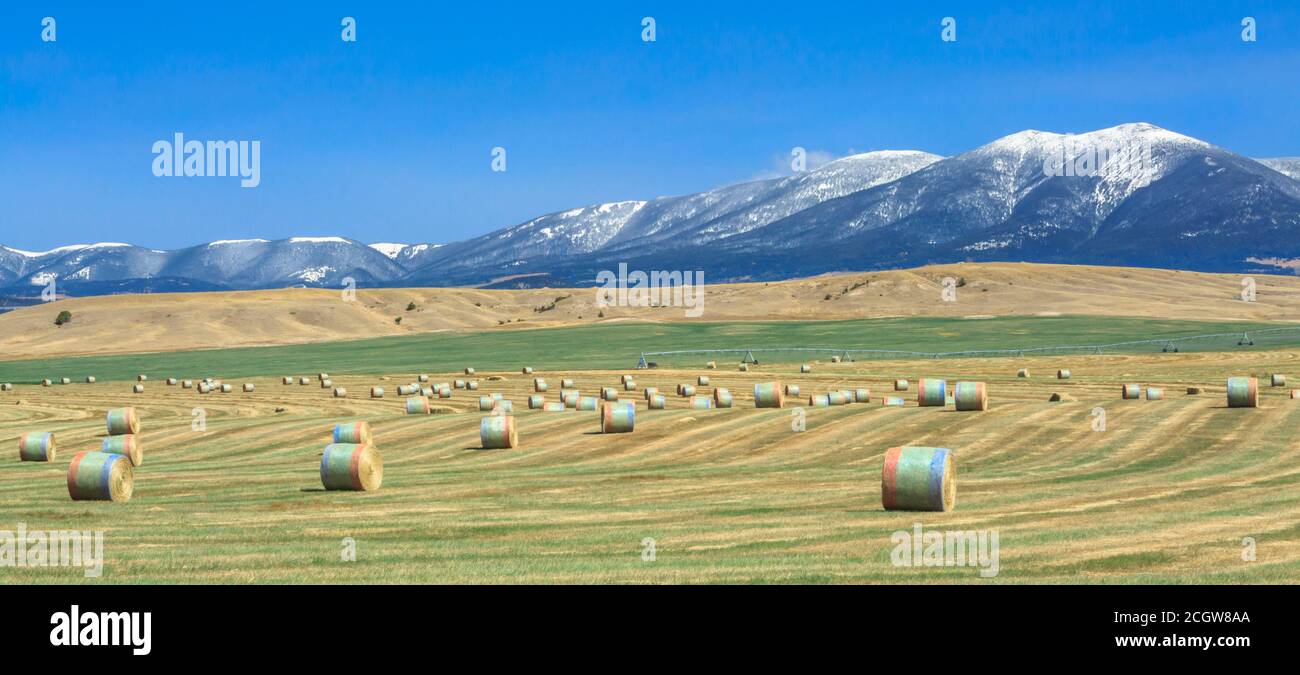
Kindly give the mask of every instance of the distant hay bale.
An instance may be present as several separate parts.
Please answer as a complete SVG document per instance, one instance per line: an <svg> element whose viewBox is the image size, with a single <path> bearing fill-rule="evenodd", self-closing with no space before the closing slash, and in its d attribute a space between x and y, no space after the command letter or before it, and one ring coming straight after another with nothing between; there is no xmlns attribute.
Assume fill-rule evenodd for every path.
<svg viewBox="0 0 1300 675"><path fill-rule="evenodd" d="M845 405L850 402L850 396L847 392L841 391L830 391L826 395L829 405L834 406Z"/></svg>
<svg viewBox="0 0 1300 675"><path fill-rule="evenodd" d="M956 411L987 411L989 406L986 383L981 382L958 381L955 386L953 397Z"/></svg>
<svg viewBox="0 0 1300 675"><path fill-rule="evenodd" d="M956 473L953 454L948 448L916 447L894 447L886 450L882 468L882 505L887 510L918 511L950 511L955 507L956 489Z"/></svg>
<svg viewBox="0 0 1300 675"><path fill-rule="evenodd" d="M465 375L474 375L476 371L473 367L466 367L463 371Z"/></svg>
<svg viewBox="0 0 1300 675"><path fill-rule="evenodd" d="M679 395L683 397L689 397L695 395L696 391L696 387L693 385L687 384L679 385Z"/></svg>
<svg viewBox="0 0 1300 675"><path fill-rule="evenodd" d="M229 393L233 391L233 386L227 383L223 383L221 386L221 393Z"/></svg>
<svg viewBox="0 0 1300 675"><path fill-rule="evenodd" d="M870 402L870 392L869 388L863 387L853 389L854 402L865 403Z"/></svg>
<svg viewBox="0 0 1300 675"><path fill-rule="evenodd" d="M892 396L886 396L882 398L882 406L902 407L905 406L905 401L902 397Z"/></svg>
<svg viewBox="0 0 1300 675"><path fill-rule="evenodd" d="M779 408L783 407L784 401L784 395L780 382L768 382L766 383L756 383L753 390L754 394L754 402L756 408Z"/></svg>
<svg viewBox="0 0 1300 675"><path fill-rule="evenodd" d="M624 391L635 391L637 385L634 380L628 380L623 383Z"/></svg>
<svg viewBox="0 0 1300 675"><path fill-rule="evenodd" d="M600 398L605 401L617 401L619 396L618 390L612 387L605 387L601 389Z"/></svg>
<svg viewBox="0 0 1300 675"><path fill-rule="evenodd" d="M784 385L784 392L786 396L795 397L800 396L800 389L799 385L792 384Z"/></svg>
<svg viewBox="0 0 1300 675"><path fill-rule="evenodd" d="M106 429L108 435L122 435L139 433L140 425L139 417L134 407L123 407L108 410L106 416Z"/></svg>
<svg viewBox="0 0 1300 675"><path fill-rule="evenodd" d="M561 401L567 408L576 408L581 398L580 392L577 390L561 390Z"/></svg>
<svg viewBox="0 0 1300 675"><path fill-rule="evenodd" d="M476 380L471 380L466 382L466 390L479 390L479 382Z"/></svg>
<svg viewBox="0 0 1300 675"><path fill-rule="evenodd" d="M383 458L374 446L368 443L334 443L326 446L322 455L320 470L321 481L326 490L372 491L381 488L383 476Z"/></svg>
<svg viewBox="0 0 1300 675"><path fill-rule="evenodd" d="M133 393L140 394L144 393L144 385L138 383L133 385Z"/></svg>
<svg viewBox="0 0 1300 675"><path fill-rule="evenodd" d="M548 383L542 378L538 377L533 380L534 387L534 391L540 393L548 391L549 387Z"/></svg>
<svg viewBox="0 0 1300 675"><path fill-rule="evenodd" d="M1258 407L1258 383L1255 377L1232 377L1227 379L1227 403L1229 408L1241 408L1245 407L1254 408Z"/></svg>
<svg viewBox="0 0 1300 675"><path fill-rule="evenodd" d="M444 384L443 386L438 389L438 397L444 399L452 397L452 388Z"/></svg>
<svg viewBox="0 0 1300 675"><path fill-rule="evenodd" d="M42 386L47 387L51 386L52 384L51 380L49 379L43 379L42 382Z"/></svg>
<svg viewBox="0 0 1300 675"><path fill-rule="evenodd" d="M535 394L528 397L528 409L540 409L545 407L545 397L539 394ZM560 406L564 406L562 402Z"/></svg>
<svg viewBox="0 0 1300 675"><path fill-rule="evenodd" d="M1292 389L1290 392L1290 399L1300 399L1300 390L1296 389Z"/></svg>
<svg viewBox="0 0 1300 675"><path fill-rule="evenodd" d="M563 378L560 385L562 389L572 389L575 387L574 380L567 378Z"/></svg>
<svg viewBox="0 0 1300 675"><path fill-rule="evenodd" d="M480 428L480 438L482 449L506 449L518 447L518 435L514 417L510 415L490 415L481 419Z"/></svg>
<svg viewBox="0 0 1300 675"><path fill-rule="evenodd" d="M54 434L50 432L28 432L21 435L18 440L20 461L33 461L46 462L56 460L56 443Z"/></svg>
<svg viewBox="0 0 1300 675"><path fill-rule="evenodd" d="M841 363L842 359L842 357L838 355L833 355L831 358L831 362L836 364Z"/></svg>
<svg viewBox="0 0 1300 675"><path fill-rule="evenodd" d="M428 399L422 396L408 397L405 401L405 408L406 414L410 415L421 414L426 415L431 413L430 406Z"/></svg>
<svg viewBox="0 0 1300 675"><path fill-rule="evenodd" d="M431 387L425 387L420 390L419 394L426 398L431 398L436 395L434 391Z"/></svg>
<svg viewBox="0 0 1300 675"><path fill-rule="evenodd" d="M710 377L705 375L701 375L697 377L697 386L708 386L710 382Z"/></svg>
<svg viewBox="0 0 1300 675"><path fill-rule="evenodd" d="M1188 387L1185 392L1189 395L1198 395L1202 393L1202 390L1198 387Z"/></svg>
<svg viewBox="0 0 1300 675"><path fill-rule="evenodd" d="M704 365L708 369L716 369L716 362L714 361L709 361Z"/></svg>
<svg viewBox="0 0 1300 675"><path fill-rule="evenodd" d="M605 433L629 433L634 431L635 421L635 409L634 404L627 402L612 402L602 406L600 417L600 432Z"/></svg>
<svg viewBox="0 0 1300 675"><path fill-rule="evenodd" d="M292 385L295 378L288 376L283 376L282 379L282 385Z"/></svg>
<svg viewBox="0 0 1300 675"><path fill-rule="evenodd" d="M749 368L749 364L745 363L741 363L739 366L739 371L742 372L748 372Z"/></svg>
<svg viewBox="0 0 1300 675"><path fill-rule="evenodd" d="M67 377L63 377L62 379L61 377L60 383L64 385L68 385L71 384L71 379Z"/></svg>
<svg viewBox="0 0 1300 675"><path fill-rule="evenodd" d="M896 379L893 386L895 391L907 391L909 388L909 381L905 379Z"/></svg>
<svg viewBox="0 0 1300 675"><path fill-rule="evenodd" d="M1071 375L1070 371L1067 369L1061 369L1057 371L1057 379L1070 379Z"/></svg>
<svg viewBox="0 0 1300 675"><path fill-rule="evenodd" d="M137 377L137 381L140 382L144 382L148 380L148 379L147 375L143 374L139 374Z"/></svg>
<svg viewBox="0 0 1300 675"><path fill-rule="evenodd" d="M692 409L703 410L713 408L713 400L710 396L700 395L691 395L688 401L688 407Z"/></svg>
<svg viewBox="0 0 1300 675"><path fill-rule="evenodd" d="M1140 398L1141 389L1139 384L1124 384L1122 387L1122 400L1132 400Z"/></svg>
<svg viewBox="0 0 1300 675"><path fill-rule="evenodd" d="M425 383L429 382L430 378L428 374L419 374L417 377L417 381L421 383Z"/></svg>
<svg viewBox="0 0 1300 675"><path fill-rule="evenodd" d="M800 367L800 373L811 373L813 367L809 364L802 364Z"/></svg>
<svg viewBox="0 0 1300 675"><path fill-rule="evenodd" d="M1022 378L1026 378L1030 377L1029 369L1022 368L1017 371L1017 377Z"/></svg>
<svg viewBox="0 0 1300 675"><path fill-rule="evenodd" d="M73 457L68 469L67 484L71 499L78 501L90 500L124 502L129 501L133 493L133 469L130 461L125 455L89 451L78 453Z"/></svg>
<svg viewBox="0 0 1300 675"><path fill-rule="evenodd" d="M577 399L576 405L576 409L582 411L592 411L597 410L600 398L595 397L584 396Z"/></svg>
<svg viewBox="0 0 1300 675"><path fill-rule="evenodd" d="M620 377L620 383L625 383L634 379L634 376L630 374L621 374Z"/></svg>
<svg viewBox="0 0 1300 675"><path fill-rule="evenodd" d="M1146 388L1146 400L1162 400L1164 397L1164 392L1163 388L1151 387Z"/></svg>
<svg viewBox="0 0 1300 675"><path fill-rule="evenodd" d="M323 372L319 372L317 376L318 381L322 381L330 378L329 374Z"/></svg>
<svg viewBox="0 0 1300 675"><path fill-rule="evenodd" d="M327 389L332 387L332 379L327 379L320 381L320 385L322 389Z"/></svg>
<svg viewBox="0 0 1300 675"><path fill-rule="evenodd" d="M377 386L372 386L370 390L370 398L384 398L384 388Z"/></svg>
<svg viewBox="0 0 1300 675"><path fill-rule="evenodd" d="M301 377L299 380L299 385L304 386L309 385L310 383L310 379L306 377Z"/></svg>
<svg viewBox="0 0 1300 675"><path fill-rule="evenodd" d="M946 404L947 391L946 390L946 383L945 379L927 378L918 379L917 400L919 406L926 407L942 406Z"/></svg>
<svg viewBox="0 0 1300 675"><path fill-rule="evenodd" d="M714 389L713 394L714 406L718 408L731 408L733 405L733 399L732 395L728 389L720 387Z"/></svg>
<svg viewBox="0 0 1300 675"><path fill-rule="evenodd" d="M465 389L467 385L467 381L463 379L454 379L454 387L457 389Z"/></svg>
<svg viewBox="0 0 1300 675"><path fill-rule="evenodd" d="M1071 402L1077 400L1073 396L1067 393L1054 392L1049 398L1049 402Z"/></svg>
<svg viewBox="0 0 1300 675"><path fill-rule="evenodd" d="M173 386L177 385L177 379L173 377L170 377L166 378L166 384L169 386Z"/></svg>
<svg viewBox="0 0 1300 675"><path fill-rule="evenodd" d="M496 400L490 396L480 396L478 404L479 411L490 411L496 406Z"/></svg>
<svg viewBox="0 0 1300 675"><path fill-rule="evenodd" d="M208 383L204 382L199 382L197 390L200 394L206 394L210 392L212 388Z"/></svg>
<svg viewBox="0 0 1300 675"><path fill-rule="evenodd" d="M143 456L142 448L137 435L128 434L106 437L102 439L101 452L111 454L124 455L129 459L133 467L142 465Z"/></svg>
<svg viewBox="0 0 1300 675"><path fill-rule="evenodd" d="M342 387L338 387L333 389L332 396L335 398L347 398L347 392L346 388Z"/></svg>
<svg viewBox="0 0 1300 675"><path fill-rule="evenodd" d="M339 423L334 426L332 433L333 442L337 444L370 444L373 440L372 433L368 422L361 420L355 422Z"/></svg>
<svg viewBox="0 0 1300 675"><path fill-rule="evenodd" d="M251 383L243 383L242 388L243 392L248 393L252 393L255 389L255 385Z"/></svg>
<svg viewBox="0 0 1300 675"><path fill-rule="evenodd" d="M397 394L400 396L410 396L418 393L420 388L416 385L412 384L406 385L399 385L397 389Z"/></svg>
<svg viewBox="0 0 1300 675"><path fill-rule="evenodd" d="M534 370L532 367L528 367L526 366L521 369L521 373L525 375L532 374L533 374Z"/></svg>
<svg viewBox="0 0 1300 675"><path fill-rule="evenodd" d="M565 412L568 408L563 402L551 402L550 403L546 403L543 409L544 412Z"/></svg>
<svg viewBox="0 0 1300 675"><path fill-rule="evenodd" d="M92 384L96 382L96 378L93 376L87 376L84 381L88 384Z"/></svg>
<svg viewBox="0 0 1300 675"><path fill-rule="evenodd" d="M1282 374L1271 374L1271 386L1276 387L1284 387L1286 384L1286 376Z"/></svg>
<svg viewBox="0 0 1300 675"><path fill-rule="evenodd" d="M659 393L658 387L646 387L643 391L643 395L645 400L649 401L653 396Z"/></svg>
<svg viewBox="0 0 1300 675"><path fill-rule="evenodd" d="M666 400L665 396L658 394L654 394L648 399L647 404L648 409L657 410L665 409L666 405Z"/></svg>
<svg viewBox="0 0 1300 675"><path fill-rule="evenodd" d="M829 407L831 404L830 398L828 394L824 394L820 395L809 395L808 404L811 407Z"/></svg>
<svg viewBox="0 0 1300 675"><path fill-rule="evenodd" d="M186 389L193 388L193 380L183 380L181 383L182 388Z"/></svg>
<svg viewBox="0 0 1300 675"><path fill-rule="evenodd" d="M12 383L4 383L0 385L0 391L12 391L13 387Z"/></svg>

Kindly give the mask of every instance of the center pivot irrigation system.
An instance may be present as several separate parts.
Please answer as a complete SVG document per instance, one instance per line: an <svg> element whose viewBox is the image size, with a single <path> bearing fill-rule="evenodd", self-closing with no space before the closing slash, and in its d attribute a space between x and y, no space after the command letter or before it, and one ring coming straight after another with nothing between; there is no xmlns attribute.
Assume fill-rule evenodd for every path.
<svg viewBox="0 0 1300 675"><path fill-rule="evenodd" d="M1070 345L1030 348L975 350L944 352L927 352L881 349L856 349L813 347L778 347L735 349L703 349L645 352L641 354L637 369L650 368L654 358L684 356L741 355L740 363L759 363L756 354L816 354L838 356L845 361L854 361L855 357L873 359L922 359L1016 357L1063 354L1102 354L1108 352L1133 352L1159 349L1163 353L1178 353L1182 349L1205 350L1207 342L1224 341L1229 345L1235 340L1236 347L1254 346L1257 338L1261 341L1290 338L1300 340L1300 327L1281 327L1236 333L1221 333L1127 341L1093 345Z"/></svg>

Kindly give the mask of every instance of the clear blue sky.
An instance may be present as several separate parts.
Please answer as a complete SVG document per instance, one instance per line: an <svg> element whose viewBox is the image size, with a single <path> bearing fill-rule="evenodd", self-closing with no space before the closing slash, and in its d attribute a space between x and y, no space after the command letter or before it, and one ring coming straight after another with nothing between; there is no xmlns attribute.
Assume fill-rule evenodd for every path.
<svg viewBox="0 0 1300 675"><path fill-rule="evenodd" d="M794 146L837 155L880 149L917 149L952 155L1018 130L1084 131L1132 121L1151 122L1253 156L1300 155L1300 3L1263 1L1058 3L928 2L779 3L735 2L453 3L418 2L208 3L220 8L176 7L185 3L77 3L6 0L0 8L0 243L35 250L76 242L121 241L168 249L216 239L336 234L367 241L436 242L465 238L549 212L595 202L687 193L777 172ZM178 130L197 140L261 140L261 186L243 190L233 178L155 178L150 147ZM358 20L358 42L342 43L340 19L351 14ZM40 42L41 18L57 19L57 43ZM491 148L507 148L508 172L491 172ZM957 43L940 41L941 19L957 18ZM1258 42L1241 41L1243 16L1258 19ZM641 18L657 19L657 42L641 42Z"/></svg>

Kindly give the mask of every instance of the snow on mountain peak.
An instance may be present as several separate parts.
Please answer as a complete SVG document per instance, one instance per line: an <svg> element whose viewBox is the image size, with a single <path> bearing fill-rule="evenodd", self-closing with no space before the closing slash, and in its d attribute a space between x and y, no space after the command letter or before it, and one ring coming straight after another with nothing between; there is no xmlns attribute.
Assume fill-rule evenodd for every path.
<svg viewBox="0 0 1300 675"><path fill-rule="evenodd" d="M349 243L346 239L336 236L327 236L325 237L293 237L289 239L289 243Z"/></svg>
<svg viewBox="0 0 1300 675"><path fill-rule="evenodd" d="M404 250L409 246L408 244L396 243L389 243L382 242L369 244L369 247L381 253L390 259L395 259Z"/></svg>

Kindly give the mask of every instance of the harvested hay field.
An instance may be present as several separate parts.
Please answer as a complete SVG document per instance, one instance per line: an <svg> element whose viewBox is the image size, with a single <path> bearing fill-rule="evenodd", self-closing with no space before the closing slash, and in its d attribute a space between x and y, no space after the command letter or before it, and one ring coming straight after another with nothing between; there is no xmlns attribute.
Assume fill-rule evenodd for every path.
<svg viewBox="0 0 1300 675"><path fill-rule="evenodd" d="M160 386L130 395L133 375L51 388L30 380L0 394L0 443L11 450L0 467L0 522L36 529L104 530L104 583L602 583L1271 583L1300 581L1300 407L1283 388L1260 388L1260 408L1228 409L1224 381L1230 375L1300 372L1300 351L1267 351L843 363L800 375L796 363L710 371L710 385L732 391L731 409L689 410L684 398L667 397L665 410L649 410L639 393L634 433L597 434L597 412L515 409L519 448L482 450L478 394L523 401L532 393L532 378L518 374L525 359L547 380L570 378L585 397L617 383L621 370L562 369L547 363L533 350L498 368L480 367L481 391L439 400L439 414L406 416L403 399L332 398L329 389L276 386L286 366L249 378L256 392L227 395ZM888 392L896 378L987 382L991 409L979 414L918 407L912 395L901 409L868 402L805 410L806 431L793 431L794 399L782 409L754 408L753 385L778 381L815 393L862 387ZM134 494L128 503L71 501L66 486L68 457L100 446L106 410L129 403L138 410L151 455L134 473ZM956 508L947 514L883 510L880 473L884 452L897 445L951 448L958 475ZM982 579L975 568L897 567L891 564L891 533L911 530L919 522L928 530L997 530L1000 534L999 574ZM371 492L324 491L320 477L321 454L336 422L368 419L385 464L382 488ZM393 387L428 372L434 382L453 381L459 369L428 367L352 374L330 365L334 385L361 392L381 384ZM61 450L55 462L19 462L16 439L32 430L55 432ZM6 583L86 583L75 567L5 568ZM234 377L179 353L150 377ZM640 370L636 384L666 391L705 372L699 368ZM1149 405L1119 398L1125 382L1165 388L1167 400ZM1071 380L1016 377L1019 367L1045 373L1070 368ZM1258 542L1257 561L1241 559L1246 536ZM345 537L356 543L356 562L341 562ZM1092 411L1106 410L1106 431L1094 431ZM641 559L646 538L655 540L654 561ZM206 429L194 431L194 408L203 408ZM1074 401L1049 403L1052 392L1068 392Z"/></svg>

